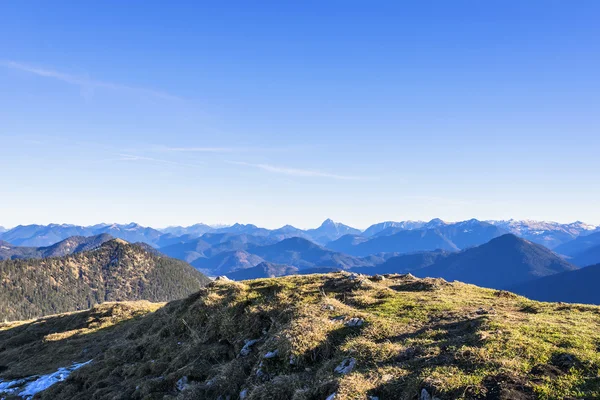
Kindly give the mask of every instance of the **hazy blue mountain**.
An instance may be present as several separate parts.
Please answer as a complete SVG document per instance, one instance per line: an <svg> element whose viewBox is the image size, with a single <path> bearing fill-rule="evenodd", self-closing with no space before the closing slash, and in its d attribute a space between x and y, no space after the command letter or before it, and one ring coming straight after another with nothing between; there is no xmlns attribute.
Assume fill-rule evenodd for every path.
<svg viewBox="0 0 600 400"><path fill-rule="evenodd" d="M387 221L372 225L363 232L361 236L369 237L391 228L396 229L393 233L396 233L402 230L409 230L422 229L427 222L421 221L405 221L397 222L391 221Z"/></svg>
<svg viewBox="0 0 600 400"><path fill-rule="evenodd" d="M51 245L72 236L91 236L95 234L92 229L79 226L65 224L59 225L60 224L38 225L20 225L1 234L0 237L2 240L18 246L39 247Z"/></svg>
<svg viewBox="0 0 600 400"><path fill-rule="evenodd" d="M298 268L286 265L267 263L269 262L262 262L254 267L240 270L227 274L227 277L234 280L244 280L253 279L291 275L298 273Z"/></svg>
<svg viewBox="0 0 600 400"><path fill-rule="evenodd" d="M596 245L596 246L589 248L582 252L577 254L576 256L568 260L571 263L581 267L584 267L597 264L600 264L600 245Z"/></svg>
<svg viewBox="0 0 600 400"><path fill-rule="evenodd" d="M237 223L233 225L226 227L214 229L212 232L217 233L243 234L247 234L255 236L266 236L270 234L270 230L263 228L258 227L252 224L241 224Z"/></svg>
<svg viewBox="0 0 600 400"><path fill-rule="evenodd" d="M422 252L404 254L390 258L386 261L373 267L359 267L351 269L353 272L362 273L371 275L378 274L407 273L432 265L449 256L454 253L441 250Z"/></svg>
<svg viewBox="0 0 600 400"><path fill-rule="evenodd" d="M38 247L49 246L67 238L75 236L83 236L87 237L106 233L116 238L120 238L129 242L144 242L150 244L155 245L162 233L152 228L143 227L134 223L125 225L113 224L100 224L87 227L64 224L34 225L20 225L12 229L0 234L0 240L19 246Z"/></svg>
<svg viewBox="0 0 600 400"><path fill-rule="evenodd" d="M538 278L562 272L579 269L543 246L524 240L509 233L480 246L449 255L430 266L416 270L412 273L420 277L439 277L449 280L457 280L485 287L504 289Z"/></svg>
<svg viewBox="0 0 600 400"><path fill-rule="evenodd" d="M446 223L438 225L436 228L441 234L454 244L457 248L462 249L480 245L488 242L493 239L509 232L491 224L486 222L479 221L475 219L471 219L471 220L448 224Z"/></svg>
<svg viewBox="0 0 600 400"><path fill-rule="evenodd" d="M95 232L94 234L107 233L114 237L119 238L131 243L138 242L144 242L148 244L155 245L163 233L155 229L141 226L136 223L131 223L126 225L114 224L102 227Z"/></svg>
<svg viewBox="0 0 600 400"><path fill-rule="evenodd" d="M160 236L156 241L154 245L159 248L161 248L173 245L178 244L189 242L199 238L198 236L191 234L186 234L181 236L177 236L170 233L167 233Z"/></svg>
<svg viewBox="0 0 600 400"><path fill-rule="evenodd" d="M586 267L578 270L565 272L541 278L511 287L510 290L534 300L553 302L559 302L596 304L600 304L600 292L598 289L598 282L600 282L600 264Z"/></svg>
<svg viewBox="0 0 600 400"><path fill-rule="evenodd" d="M199 258L204 258L205 256L204 252L213 246L201 238L196 238L186 242L178 243L163 247L159 250L164 254L170 257L186 261L186 262L191 263Z"/></svg>
<svg viewBox="0 0 600 400"><path fill-rule="evenodd" d="M589 249L594 247L600 245L600 232L597 232L586 235L579 236L575 239L558 246L553 250L556 252L568 256L575 257Z"/></svg>
<svg viewBox="0 0 600 400"><path fill-rule="evenodd" d="M0 227L0 233L6 232L7 230L7 229L1 226Z"/></svg>
<svg viewBox="0 0 600 400"><path fill-rule="evenodd" d="M318 267L333 267L347 269L354 267L370 265L368 261L330 250L322 247L306 239L296 237L290 238L274 244L266 246L253 247L249 251L267 261L272 263L290 265L300 269Z"/></svg>
<svg viewBox="0 0 600 400"><path fill-rule="evenodd" d="M77 236L71 237L50 246L42 247L35 247L15 246L7 242L0 241L0 260L11 259L41 258L52 257L58 257L76 253L93 249L114 238L107 234L98 235L87 237Z"/></svg>
<svg viewBox="0 0 600 400"><path fill-rule="evenodd" d="M375 236L365 241L356 237L343 237L330 243L326 246L331 249L358 257L364 257L372 254L393 252L402 253L410 253L422 251L444 250L451 251L457 251L460 249L448 239L438 229L429 229L425 230L407 230L386 236Z"/></svg>
<svg viewBox="0 0 600 400"><path fill-rule="evenodd" d="M185 227L179 226L172 226L165 228L159 230L165 234L170 234L174 236L186 236L199 237L206 233L211 232L216 229L206 224L198 223L193 225Z"/></svg>
<svg viewBox="0 0 600 400"><path fill-rule="evenodd" d="M562 252L558 251L558 247L582 235L586 235L596 230L597 226L586 224L579 221L567 224L562 224L553 222L526 220L511 220L501 221L487 221L490 223L518 236L526 239L535 243L541 244L562 254Z"/></svg>
<svg viewBox="0 0 600 400"><path fill-rule="evenodd" d="M328 248L335 251L344 252L350 254L355 247L362 243L369 242L370 238L355 234L349 234L343 236L336 240L330 242L325 246Z"/></svg>
<svg viewBox="0 0 600 400"><path fill-rule="evenodd" d="M214 276L219 275L229 275L229 273L239 270L253 267L264 261L263 259L255 255L242 250L237 250L233 251L228 251L217 254L210 258L198 258L190 264L205 274Z"/></svg>
<svg viewBox="0 0 600 400"><path fill-rule="evenodd" d="M210 244L211 248L209 252L206 252L207 256L211 256L224 251L237 250L245 250L253 246L262 246L276 243L279 240L266 236L258 236L247 234L221 233L209 233L202 236L201 239Z"/></svg>
<svg viewBox="0 0 600 400"><path fill-rule="evenodd" d="M325 244L333 240L335 240L345 235L352 234L358 235L362 233L360 230L350 227L341 223L335 222L330 219L328 219L323 222L321 226L315 229L310 229L304 232L314 241L319 244Z"/></svg>
<svg viewBox="0 0 600 400"><path fill-rule="evenodd" d="M269 237L273 239L278 241L293 237L301 237L307 239L311 239L309 235L305 231L290 225L286 225L282 227L274 230L269 233Z"/></svg>

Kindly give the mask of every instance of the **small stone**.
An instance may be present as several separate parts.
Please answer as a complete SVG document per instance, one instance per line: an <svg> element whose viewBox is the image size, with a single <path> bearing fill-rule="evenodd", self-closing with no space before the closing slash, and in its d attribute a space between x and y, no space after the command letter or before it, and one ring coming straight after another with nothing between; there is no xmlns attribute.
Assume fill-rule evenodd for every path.
<svg viewBox="0 0 600 400"><path fill-rule="evenodd" d="M216 382L216 377L213 377L213 378L205 382L205 385L209 387L214 385Z"/></svg>
<svg viewBox="0 0 600 400"><path fill-rule="evenodd" d="M326 400L334 400L336 398L336 394L335 392L333 393L326 398Z"/></svg>
<svg viewBox="0 0 600 400"><path fill-rule="evenodd" d="M254 344L258 342L258 339L247 339L244 346L243 347L240 352L240 355L244 357L249 355L251 352L251 348Z"/></svg>
<svg viewBox="0 0 600 400"><path fill-rule="evenodd" d="M368 399L371 400L379 400L379 397L377 396L368 396Z"/></svg>
<svg viewBox="0 0 600 400"><path fill-rule="evenodd" d="M291 365L295 365L296 363L296 358L295 360L294 356L290 355L290 357L289 364Z"/></svg>
<svg viewBox="0 0 600 400"><path fill-rule="evenodd" d="M333 370L337 373L342 374L346 374L350 373L353 369L357 361L353 358L347 358L349 359L345 359Z"/></svg>
<svg viewBox="0 0 600 400"><path fill-rule="evenodd" d="M422 389L420 398L418 399L421 400L440 400L439 398L435 396L431 396L427 390L426 389Z"/></svg>
<svg viewBox="0 0 600 400"><path fill-rule="evenodd" d="M246 399L248 395L248 389L244 389L240 391L239 395L239 399L242 400Z"/></svg>
<svg viewBox="0 0 600 400"><path fill-rule="evenodd" d="M176 383L176 387L178 391L184 391L189 385L189 381L187 376L183 376L183 377L179 379Z"/></svg>
<svg viewBox="0 0 600 400"><path fill-rule="evenodd" d="M277 356L278 355L278 351L276 348L276 350L268 352L264 355L264 358L267 359L273 358Z"/></svg>
<svg viewBox="0 0 600 400"><path fill-rule="evenodd" d="M364 320L361 318L352 318L346 322L345 325L349 327L359 327L363 325L364 324Z"/></svg>
<svg viewBox="0 0 600 400"><path fill-rule="evenodd" d="M385 277L381 275L377 275L379 274L375 275L374 275L372 279L375 281L381 281L385 280Z"/></svg>

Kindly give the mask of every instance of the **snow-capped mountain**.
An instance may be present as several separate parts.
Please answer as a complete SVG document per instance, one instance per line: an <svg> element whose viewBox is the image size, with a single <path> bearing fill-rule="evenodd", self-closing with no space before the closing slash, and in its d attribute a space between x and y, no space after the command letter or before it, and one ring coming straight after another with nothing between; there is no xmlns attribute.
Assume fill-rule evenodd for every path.
<svg viewBox="0 0 600 400"><path fill-rule="evenodd" d="M572 223L564 224L548 221L520 220L509 219L511 220L487 221L489 223L535 243L541 244L552 249L579 236L588 234L598 230L599 226L588 224L578 221Z"/></svg>
<svg viewBox="0 0 600 400"><path fill-rule="evenodd" d="M362 235L366 237L369 237L390 228L394 228L402 230L410 230L419 229L425 226L428 223L424 221L402 221L398 222L392 221L387 221L375 224L372 225L365 230Z"/></svg>

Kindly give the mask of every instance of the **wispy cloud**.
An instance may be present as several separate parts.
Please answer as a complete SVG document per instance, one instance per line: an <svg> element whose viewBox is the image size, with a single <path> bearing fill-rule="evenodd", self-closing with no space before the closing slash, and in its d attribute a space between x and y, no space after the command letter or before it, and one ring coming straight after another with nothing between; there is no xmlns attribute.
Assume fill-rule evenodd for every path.
<svg viewBox="0 0 600 400"><path fill-rule="evenodd" d="M187 152L210 153L227 153L244 152L251 151L250 149L246 148L222 147L161 147L157 149L159 150L167 152Z"/></svg>
<svg viewBox="0 0 600 400"><path fill-rule="evenodd" d="M228 163L256 168L269 172L291 176L304 177L326 178L340 180L367 180L371 178L359 176L353 176L334 174L322 171L304 169L292 168L267 164L258 164L236 161L228 161Z"/></svg>
<svg viewBox="0 0 600 400"><path fill-rule="evenodd" d="M160 147L155 147L154 150L168 152L178 152L201 153L244 153L267 152L282 152L305 148L305 147L219 147L201 146L197 147L193 146L187 147L174 147L162 146Z"/></svg>
<svg viewBox="0 0 600 400"><path fill-rule="evenodd" d="M117 155L119 156L118 161L125 161L138 162L136 161L148 162L164 164L180 166L195 168L200 166L197 164L183 163L181 162L154 158L142 156L131 154L125 154L121 153Z"/></svg>
<svg viewBox="0 0 600 400"><path fill-rule="evenodd" d="M181 100L181 98L167 93L146 88L136 87L115 83L104 81L95 80L88 77L74 75L65 73L50 69L44 68L9 60L0 60L0 66L11 69L29 73L42 77L58 80L69 84L78 86L85 91L89 91L96 88L114 90L133 92L167 100Z"/></svg>

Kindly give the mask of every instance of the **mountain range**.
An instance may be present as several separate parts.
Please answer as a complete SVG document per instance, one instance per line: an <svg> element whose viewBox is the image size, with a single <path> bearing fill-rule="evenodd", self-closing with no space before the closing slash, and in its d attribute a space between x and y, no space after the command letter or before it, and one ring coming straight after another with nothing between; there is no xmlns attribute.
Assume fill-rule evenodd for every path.
<svg viewBox="0 0 600 400"><path fill-rule="evenodd" d="M511 233L552 249L581 236L598 231L599 227L579 222L567 224L535 221L483 221L473 220L449 223L437 218L428 222L420 221L383 222L372 225L364 231L327 219L318 228L305 230L299 229L289 225L276 229L261 228L251 224L236 224L225 227L213 227L201 223L186 227L177 226L160 229L145 227L135 223L125 224L99 224L91 226L81 226L65 224L35 225L21 225L5 231L0 230L0 240L19 246L39 247L48 246L72 236L92 236L106 233L129 242L144 242L158 248L191 240L209 233L218 234L248 235L270 238L273 242L292 237L303 237L323 246L346 235L353 235L368 238L379 236L388 236L404 231L437 229L460 249L480 244L494 235L494 225L496 229L496 234ZM477 234L481 234L486 237L477 238Z"/></svg>
<svg viewBox="0 0 600 400"><path fill-rule="evenodd" d="M587 224L580 221L564 224L554 222L525 220L521 221L512 219L501 221L487 221L490 223L497 226L502 229L523 238L551 249L555 249L562 244L570 241L580 236L584 236L599 230L599 226ZM562 254L558 249L556 251Z"/></svg>
<svg viewBox="0 0 600 400"><path fill-rule="evenodd" d="M41 243L72 233L107 231L140 242L137 247L156 257L168 256L188 263L201 272L212 276L225 275L233 279L244 279L297 273L301 274L345 270L369 274L400 273L410 272L418 276L428 276L461 281L494 288L506 289L543 277L575 270L579 267L600 263L600 232L594 232L595 227L581 223L566 224L542 223L531 221L479 221L474 219L455 223L446 223L438 218L428 222L414 221L379 223L362 232L342 224L327 220L317 229L301 230L290 226L269 230L249 224L236 224L230 227L210 227L200 224L187 228L171 227L163 232L132 223L127 225L103 224L87 227L69 225L21 226L0 234L0 259L39 258L49 259L76 254L94 249L112 238L111 234L103 233L88 237L78 235L67 238L48 246L19 246L14 243ZM552 234L564 238L580 235L550 250L541 245ZM521 236L531 236L540 240L528 240ZM520 232L520 237L508 231Z"/></svg>

